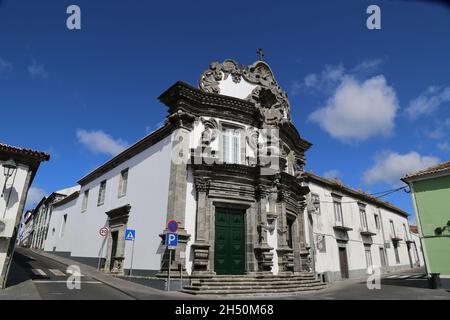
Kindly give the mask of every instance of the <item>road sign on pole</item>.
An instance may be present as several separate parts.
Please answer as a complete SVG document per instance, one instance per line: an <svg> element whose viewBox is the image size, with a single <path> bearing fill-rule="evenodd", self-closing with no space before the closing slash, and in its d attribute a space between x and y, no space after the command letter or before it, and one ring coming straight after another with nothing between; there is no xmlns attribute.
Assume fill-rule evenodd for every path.
<svg viewBox="0 0 450 320"><path fill-rule="evenodd" d="M169 251L169 257L168 274L167 291L170 291L170 275L172 259L172 251L175 250L178 243L178 234L176 233L167 233L166 236L165 244L167 247ZM178 225L177 224L176 227L176 231L178 227ZM169 222L168 224L168 230L169 228Z"/></svg>
<svg viewBox="0 0 450 320"><path fill-rule="evenodd" d="M178 222L174 220L169 220L171 221L168 221L167 225L167 229L172 233L176 233L178 230Z"/></svg>
<svg viewBox="0 0 450 320"><path fill-rule="evenodd" d="M165 243L169 250L173 250L177 248L176 247L178 243L178 234L176 233L167 233L166 236L166 243Z"/></svg>
<svg viewBox="0 0 450 320"><path fill-rule="evenodd" d="M109 231L110 230L106 227L102 227L101 229L100 227L99 233L102 237L106 237L108 235Z"/></svg>
<svg viewBox="0 0 450 320"><path fill-rule="evenodd" d="M125 233L125 240L130 241L135 241L136 233L134 229L127 229Z"/></svg>
<svg viewBox="0 0 450 320"><path fill-rule="evenodd" d="M133 267L134 251L134 246L136 237L136 233L134 229L127 229L125 233L125 239L126 241L130 241L134 242L132 244L131 263L130 268L130 274L128 275L132 276Z"/></svg>

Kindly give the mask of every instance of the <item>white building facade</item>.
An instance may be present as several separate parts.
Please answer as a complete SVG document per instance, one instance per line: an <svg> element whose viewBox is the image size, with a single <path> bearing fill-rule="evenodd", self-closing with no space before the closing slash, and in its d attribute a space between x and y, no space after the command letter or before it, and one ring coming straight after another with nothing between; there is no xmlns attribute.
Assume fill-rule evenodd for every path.
<svg viewBox="0 0 450 320"><path fill-rule="evenodd" d="M423 266L423 259L420 259L420 243L409 230L408 214L402 210L369 194L349 188L337 180L324 178L308 172L308 184L311 192L308 198L308 206L304 216L307 222L308 246L311 252L314 270L330 281L367 276L375 268L380 268L382 273Z"/></svg>
<svg viewBox="0 0 450 320"><path fill-rule="evenodd" d="M7 276L11 262L17 238L21 219L28 191L41 162L49 160L49 155L45 153L22 148L15 147L0 143L0 209L0 288L5 287Z"/></svg>

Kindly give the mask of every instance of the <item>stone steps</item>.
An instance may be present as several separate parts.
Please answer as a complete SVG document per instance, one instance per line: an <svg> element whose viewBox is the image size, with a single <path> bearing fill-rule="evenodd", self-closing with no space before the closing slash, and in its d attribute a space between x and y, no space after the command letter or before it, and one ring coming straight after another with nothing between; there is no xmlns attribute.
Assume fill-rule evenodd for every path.
<svg viewBox="0 0 450 320"><path fill-rule="evenodd" d="M281 294L293 294L307 291L320 290L328 286L319 280L316 280L314 274L306 274L291 276L268 276L264 277L246 276L218 276L213 278L197 279L192 280L190 285L183 288L181 292L197 295L238 296L250 295Z"/></svg>
<svg viewBox="0 0 450 320"><path fill-rule="evenodd" d="M227 282L221 281L220 282L216 281L206 281L202 282L192 281L191 286L198 286L196 287L203 286L225 286L223 285L232 286L253 285L268 286L272 286L287 285L296 284L296 285L316 283L319 281L311 278L307 280L289 280L269 281L265 282L252 280L253 281L231 281Z"/></svg>

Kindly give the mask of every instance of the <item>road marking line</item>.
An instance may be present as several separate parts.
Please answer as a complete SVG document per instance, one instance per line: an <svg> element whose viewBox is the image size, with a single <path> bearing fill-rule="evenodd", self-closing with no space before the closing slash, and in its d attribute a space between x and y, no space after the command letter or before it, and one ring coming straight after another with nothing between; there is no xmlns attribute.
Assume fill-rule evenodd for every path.
<svg viewBox="0 0 450 320"><path fill-rule="evenodd" d="M31 269L31 270L35 275L42 276L47 276L45 272L43 270L39 269Z"/></svg>
<svg viewBox="0 0 450 320"><path fill-rule="evenodd" d="M68 282L73 283L90 284L102 284L102 282L96 281L76 281L58 280L33 280L34 283L66 283Z"/></svg>
<svg viewBox="0 0 450 320"><path fill-rule="evenodd" d="M57 269L50 269L48 270L56 276L66 276L64 275L66 274L61 271Z"/></svg>

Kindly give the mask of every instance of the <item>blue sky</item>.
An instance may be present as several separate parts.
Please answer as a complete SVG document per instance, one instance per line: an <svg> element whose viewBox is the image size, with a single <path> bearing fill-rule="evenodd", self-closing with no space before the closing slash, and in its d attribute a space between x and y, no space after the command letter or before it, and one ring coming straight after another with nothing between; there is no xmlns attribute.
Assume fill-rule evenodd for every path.
<svg viewBox="0 0 450 320"><path fill-rule="evenodd" d="M163 1L112 1L100 0L44 1L2 0L0 4L0 108L2 115L0 138L5 143L48 151L52 157L50 162L43 164L35 180L30 198L31 202L43 193L74 185L77 180L125 146L134 142L156 128L166 114L166 107L157 101L158 95L179 79L196 85L199 76L212 62L232 58L243 64L251 64L257 59L256 50L262 47L280 85L288 92L292 108L292 117L302 136L314 144L307 153L308 169L330 177L336 176L349 186L375 192L394 188L400 184L398 178L406 171L447 160L450 152L450 58L450 9L443 5L418 1ZM82 14L82 31L69 31L66 27L66 7L71 4L79 4ZM366 9L372 3L381 7L382 30L366 29ZM402 191L386 199L412 213L410 196Z"/></svg>

